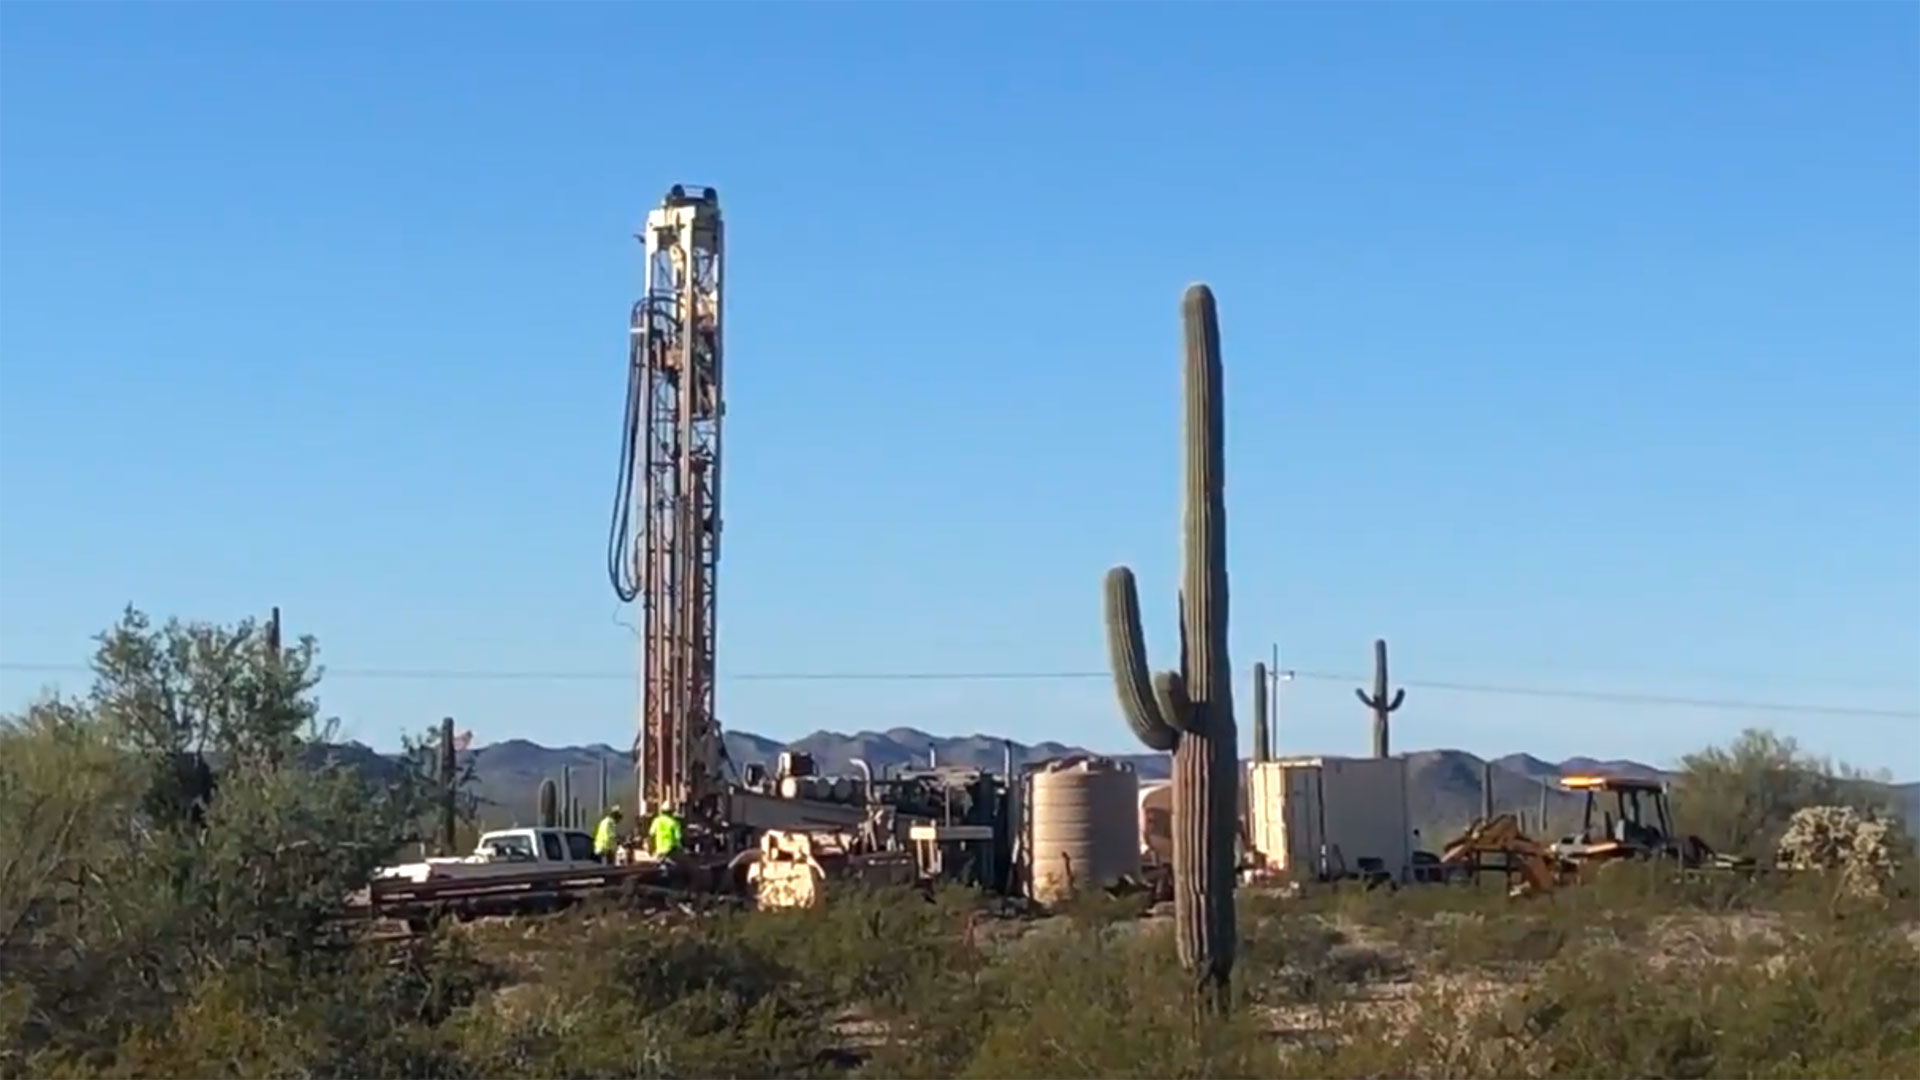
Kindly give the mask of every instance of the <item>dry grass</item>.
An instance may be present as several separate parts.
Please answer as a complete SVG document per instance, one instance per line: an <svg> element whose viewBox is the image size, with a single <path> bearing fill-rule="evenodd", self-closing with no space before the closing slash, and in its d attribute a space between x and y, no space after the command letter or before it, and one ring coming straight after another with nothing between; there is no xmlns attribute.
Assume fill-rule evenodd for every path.
<svg viewBox="0 0 1920 1080"><path fill-rule="evenodd" d="M815 912L666 919L603 910L534 922L489 921L449 929L438 938L372 949L327 981L286 987L267 972L216 972L197 984L164 1027L137 1031L113 1055L80 1057L50 1045L11 1071L24 1075L647 1077L1192 1076L1920 1076L1920 912L1903 905L1843 905L1810 883L1684 883L1631 877L1535 902L1510 902L1493 889L1431 887L1390 893L1330 893L1289 900L1245 894L1237 1010L1231 1020L1195 1025L1163 918L1132 905L1091 902L1062 917L1035 922L984 920L970 897L857 894Z"/></svg>

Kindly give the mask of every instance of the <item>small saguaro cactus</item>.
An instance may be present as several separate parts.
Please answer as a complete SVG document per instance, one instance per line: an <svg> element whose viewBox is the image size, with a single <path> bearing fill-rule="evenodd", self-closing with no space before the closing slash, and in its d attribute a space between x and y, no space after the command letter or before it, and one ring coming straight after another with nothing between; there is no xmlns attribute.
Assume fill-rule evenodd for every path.
<svg viewBox="0 0 1920 1080"><path fill-rule="evenodd" d="M572 792L571 775L572 770L570 765L562 767L559 797L559 808L562 819L560 823L566 827L572 828L577 824L573 819L573 809L575 802Z"/></svg>
<svg viewBox="0 0 1920 1080"><path fill-rule="evenodd" d="M1405 688L1396 689L1389 697L1389 679L1386 641L1378 639L1374 642L1375 662L1374 687L1371 696L1365 690L1356 688L1356 697L1374 713L1373 730L1373 752L1376 759L1390 756L1389 716L1403 704L1405 697Z"/></svg>
<svg viewBox="0 0 1920 1080"><path fill-rule="evenodd" d="M1266 762L1272 759L1272 734L1269 724L1269 674L1264 662L1256 662L1254 666L1253 707L1255 727L1253 741L1253 761Z"/></svg>
<svg viewBox="0 0 1920 1080"><path fill-rule="evenodd" d="M558 790L551 777L542 779L538 791L538 814L540 826L549 828L558 826Z"/></svg>
<svg viewBox="0 0 1920 1080"><path fill-rule="evenodd" d="M1494 765L1490 762L1483 762L1481 790L1481 818L1485 821L1491 821L1494 815Z"/></svg>
<svg viewBox="0 0 1920 1080"><path fill-rule="evenodd" d="M442 843L447 854L453 854L456 846L458 778L456 751L454 739L454 721L452 717L444 717L440 725L438 774Z"/></svg>
<svg viewBox="0 0 1920 1080"><path fill-rule="evenodd" d="M1197 1001L1205 1008L1220 1012L1227 1007L1236 943L1234 900L1239 768L1228 653L1228 580L1225 536L1223 379L1216 305L1209 287L1196 283L1183 296L1185 416L1184 573L1180 596L1179 669L1150 675L1133 571L1125 566L1112 567L1105 579L1105 611L1110 661L1123 714L1135 734L1151 750L1173 753L1172 814L1175 935L1181 964L1194 979Z"/></svg>

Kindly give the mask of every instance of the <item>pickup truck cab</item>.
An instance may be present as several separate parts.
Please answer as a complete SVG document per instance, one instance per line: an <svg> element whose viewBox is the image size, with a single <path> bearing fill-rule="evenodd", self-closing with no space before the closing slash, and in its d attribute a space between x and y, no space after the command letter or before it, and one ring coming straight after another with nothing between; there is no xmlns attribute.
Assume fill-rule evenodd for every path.
<svg viewBox="0 0 1920 1080"><path fill-rule="evenodd" d="M523 827L490 831L481 835L472 854L467 856L429 858L424 861L383 868L375 874L376 880L401 878L415 882L449 879L471 879L514 874L534 869L598 866L591 835L583 830L552 827Z"/></svg>

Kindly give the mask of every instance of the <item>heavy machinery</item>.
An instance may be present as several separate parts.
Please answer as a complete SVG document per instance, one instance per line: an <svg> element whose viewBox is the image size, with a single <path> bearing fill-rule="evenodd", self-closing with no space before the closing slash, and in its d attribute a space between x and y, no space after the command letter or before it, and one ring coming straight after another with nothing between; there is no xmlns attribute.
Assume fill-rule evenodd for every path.
<svg viewBox="0 0 1920 1080"><path fill-rule="evenodd" d="M1551 892L1570 878L1572 869L1547 846L1525 835L1515 814L1505 813L1476 821L1459 837L1448 844L1440 857L1441 866L1465 868L1475 873L1489 869L1500 869L1508 875L1510 896L1529 896ZM1487 863L1487 856L1499 856L1500 862L1491 866Z"/></svg>
<svg viewBox="0 0 1920 1080"><path fill-rule="evenodd" d="M630 314L627 387L619 475L608 542L608 574L621 603L638 603L641 677L638 732L633 744L639 823L668 807L684 821L686 858L727 863L742 873L757 860L819 866L847 857L917 851L927 864L918 872L974 878L984 885L1004 884L1009 874L1009 806L1006 779L978 771L909 770L893 777L821 777L806 754L783 754L772 770L754 764L737 771L727 758L716 703L717 582L721 532L725 229L716 190L675 184L648 217L642 233L646 283ZM623 861L646 861L645 852L635 845L622 854Z"/></svg>
<svg viewBox="0 0 1920 1080"><path fill-rule="evenodd" d="M1608 775L1583 775L1562 778L1561 783L1564 789L1585 794L1581 830L1551 844L1554 857L1574 865L1591 866L1623 859L1667 858L1688 869L1740 867L1745 861L1719 855L1697 836L1676 834L1665 783L1651 778Z"/></svg>
<svg viewBox="0 0 1920 1080"><path fill-rule="evenodd" d="M647 218L641 240L645 253L645 284L630 314L628 382L619 477L609 538L608 572L620 602L640 602L641 717L634 749L640 821L669 806L694 825L720 813L722 745L715 709L716 586L719 557L723 365L724 229L716 190L675 185Z"/></svg>
<svg viewBox="0 0 1920 1080"><path fill-rule="evenodd" d="M645 287L630 316L627 389L619 474L608 545L608 573L619 601L639 603L640 673L639 729L633 744L639 823L669 807L683 819L689 853L728 855L753 848L759 831L768 828L853 828L863 821L862 809L843 800L780 797L778 790L742 784L730 775L716 709L717 580L721 531L725 230L716 189L675 185L649 215L640 238L645 254Z"/></svg>

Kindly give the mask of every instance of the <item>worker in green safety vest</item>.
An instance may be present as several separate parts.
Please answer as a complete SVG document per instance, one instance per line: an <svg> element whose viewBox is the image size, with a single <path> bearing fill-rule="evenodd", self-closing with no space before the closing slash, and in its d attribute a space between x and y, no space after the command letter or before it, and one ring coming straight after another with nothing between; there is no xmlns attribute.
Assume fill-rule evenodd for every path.
<svg viewBox="0 0 1920 1080"><path fill-rule="evenodd" d="M619 831L622 813L617 806L608 809L597 825L594 836L594 854L603 863L612 864L615 859L615 853L619 845Z"/></svg>
<svg viewBox="0 0 1920 1080"><path fill-rule="evenodd" d="M656 857L663 858L677 853L680 849L683 837L682 824L669 807L662 806L650 823L649 831L652 845L652 852Z"/></svg>

